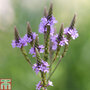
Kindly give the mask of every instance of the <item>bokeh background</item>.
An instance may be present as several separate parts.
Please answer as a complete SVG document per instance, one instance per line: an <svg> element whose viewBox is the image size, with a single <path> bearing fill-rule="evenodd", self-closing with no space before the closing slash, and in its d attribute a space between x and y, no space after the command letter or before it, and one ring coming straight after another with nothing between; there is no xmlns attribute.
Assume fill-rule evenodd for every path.
<svg viewBox="0 0 90 90"><path fill-rule="evenodd" d="M76 39L71 41L69 49L66 56L65 57L62 61L51 79L52 79L54 86L55 87L49 87L48 90L90 90L90 0L44 0L0 0L0 78L11 78L12 80L12 90L35 90L36 86L35 86L38 82L40 79L40 77L35 74L35 73L29 65L25 60L20 51L18 48L13 49L11 45L11 43L14 38L14 30L13 32L14 25L16 25L21 36L22 36L25 34L26 30L26 25L27 21L29 21L32 27L32 30L38 33L38 28L40 21L41 17L43 16L43 12L44 6L47 6L48 9L49 7L50 2L53 2L54 6L54 8L53 13L56 18L57 21L58 19L58 22L56 26L57 28L57 32L59 32L60 24L63 23L65 27L68 27L71 21L74 14L75 13L77 13L77 18L76 27L79 33L79 38ZM42 45L43 41L43 35L38 34L40 35L40 42ZM32 60L33 64L35 60L30 56ZM27 49L31 47L26 48Z"/></svg>

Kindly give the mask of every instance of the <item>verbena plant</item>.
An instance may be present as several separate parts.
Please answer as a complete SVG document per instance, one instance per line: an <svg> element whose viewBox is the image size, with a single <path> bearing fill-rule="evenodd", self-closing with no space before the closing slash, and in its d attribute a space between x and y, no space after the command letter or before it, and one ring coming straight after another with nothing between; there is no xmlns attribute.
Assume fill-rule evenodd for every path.
<svg viewBox="0 0 90 90"><path fill-rule="evenodd" d="M75 28L74 29L76 19L76 15L74 15L74 16L70 25L70 26L64 29L64 27L62 23L60 29L59 34L56 34L56 29L54 27L55 23L57 23L57 20L56 22L55 18L52 13L53 11L53 5L51 4L48 13L46 7L44 10L44 15L42 19L41 17L41 21L39 27L39 31L38 29L39 33L40 33L44 35L44 45L40 45L39 42L39 38L38 33L37 35L34 31L33 33L30 25L28 21L27 26L27 34L22 38L20 37L18 32L15 26L15 29L14 27L15 35L15 40L12 41L12 46L13 48L17 47L20 48L20 49L26 60L31 66L36 73L36 74L40 73L41 77L41 81L36 85L36 89L38 90L42 89L43 90L47 90L48 85L49 86L53 86L52 82L50 80L51 77L55 71L62 59L64 57L67 50L72 37L72 39L76 39L79 36L78 33ZM28 56L26 51L24 47L30 45L31 47L30 51L29 49L29 54L30 54L34 57L36 58L36 63L34 64L33 65L29 57ZM58 56L59 56L59 58L58 62L54 68L52 71L52 66L55 61L56 61ZM63 52L61 53L60 54L60 49L63 48ZM41 53L43 53L43 57L41 57ZM47 76L48 73L48 78Z"/></svg>

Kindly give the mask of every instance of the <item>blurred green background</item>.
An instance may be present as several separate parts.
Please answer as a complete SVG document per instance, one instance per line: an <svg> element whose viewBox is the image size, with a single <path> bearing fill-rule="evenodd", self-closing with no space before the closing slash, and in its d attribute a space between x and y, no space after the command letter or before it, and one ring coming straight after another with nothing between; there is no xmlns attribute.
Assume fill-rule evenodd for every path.
<svg viewBox="0 0 90 90"><path fill-rule="evenodd" d="M29 21L32 27L32 30L38 33L38 28L40 21L41 17L43 16L43 12L44 6L47 6L49 9L49 5L51 1L52 1L54 5L54 9L53 13L56 18L57 21L58 19L58 22L56 26L57 28L57 33L59 30L61 22L62 23L64 23L64 27L68 27L71 21L74 14L75 13L77 13L77 17L76 28L78 30L79 34L79 38L76 39L71 41L69 49L66 56L65 57L62 61L51 79L52 79L54 85L53 87L49 87L48 90L90 90L90 0L44 0L0 0L0 78L11 78L12 80L12 90L35 90L36 86L35 86L38 82L41 79L35 73L29 65L25 60L20 51L18 48L13 49L11 45L12 40L14 39L14 35L13 31L14 25L16 25L19 31L21 36L22 36L25 34L26 30L26 25L27 21ZM42 43L43 42L41 38L44 36L39 34L40 35L40 43ZM31 58L33 63L36 60L32 58Z"/></svg>

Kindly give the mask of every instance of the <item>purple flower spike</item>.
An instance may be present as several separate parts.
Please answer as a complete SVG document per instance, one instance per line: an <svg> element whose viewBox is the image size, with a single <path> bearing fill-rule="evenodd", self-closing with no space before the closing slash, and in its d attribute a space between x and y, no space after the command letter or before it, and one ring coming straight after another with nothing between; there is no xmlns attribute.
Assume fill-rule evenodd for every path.
<svg viewBox="0 0 90 90"><path fill-rule="evenodd" d="M53 35L54 33L54 27L53 27L56 22L57 24L57 21L56 21L54 16L53 16L49 19L51 20L46 20L48 19L44 17L40 19L42 20L41 21L39 27L39 32L42 33L46 32L47 31L47 27L45 26L49 25L51 30L50 31L50 35Z"/></svg>
<svg viewBox="0 0 90 90"><path fill-rule="evenodd" d="M21 37L17 43L16 40L13 40L11 44L14 49L16 47L21 48L21 46L27 46L28 44L26 43L30 43L32 41L31 37L28 37L26 33L25 35L22 39ZM33 33L33 39L35 39L37 34L35 33Z"/></svg>
<svg viewBox="0 0 90 90"><path fill-rule="evenodd" d="M57 49L58 42L57 39L58 35L56 35L58 34L51 36L50 40L51 38L51 42L53 42L52 49L55 50ZM60 46L64 46L66 43L68 46L68 39L64 37L64 34L61 39L61 41L59 41L59 44Z"/></svg>
<svg viewBox="0 0 90 90"><path fill-rule="evenodd" d="M49 21L48 19L48 24L46 25L54 25L56 22L57 24L57 22L54 16L53 15Z"/></svg>
<svg viewBox="0 0 90 90"><path fill-rule="evenodd" d="M45 73L46 71L48 74L49 70L49 67L48 69L49 64L45 61L42 60L40 64L38 65L39 64L34 64L32 68L33 68L33 71L34 69L37 75L39 71L41 71Z"/></svg>
<svg viewBox="0 0 90 90"><path fill-rule="evenodd" d="M23 36L23 41L27 43L30 43L32 40L31 35L29 38L26 33L24 37ZM33 39L34 41L35 39L37 34L34 32L32 33Z"/></svg>
<svg viewBox="0 0 90 90"><path fill-rule="evenodd" d="M64 34L66 34L67 36L67 34L71 35L72 39L74 39L75 40L79 35L76 29L75 28L73 29L65 28L64 30Z"/></svg>
<svg viewBox="0 0 90 90"><path fill-rule="evenodd" d="M27 43L25 39L23 38L21 38L19 42L22 46L27 46Z"/></svg>
<svg viewBox="0 0 90 90"><path fill-rule="evenodd" d="M39 27L39 31L40 33L44 33L44 31L46 31L45 25L47 24L47 18L43 17L42 19L41 17L41 21Z"/></svg>
<svg viewBox="0 0 90 90"><path fill-rule="evenodd" d="M26 43L25 39L22 38L17 42L14 40L13 39L11 44L14 49L16 47L21 48L23 46L27 46L27 41Z"/></svg>
<svg viewBox="0 0 90 90"><path fill-rule="evenodd" d="M27 41L25 42L30 43L32 41L31 37L28 37L26 33L24 37L23 36L24 41Z"/></svg>
<svg viewBox="0 0 90 90"><path fill-rule="evenodd" d="M49 70L49 67L48 69L49 64L45 61L42 60L41 63L40 70L45 73L46 71L48 74Z"/></svg>

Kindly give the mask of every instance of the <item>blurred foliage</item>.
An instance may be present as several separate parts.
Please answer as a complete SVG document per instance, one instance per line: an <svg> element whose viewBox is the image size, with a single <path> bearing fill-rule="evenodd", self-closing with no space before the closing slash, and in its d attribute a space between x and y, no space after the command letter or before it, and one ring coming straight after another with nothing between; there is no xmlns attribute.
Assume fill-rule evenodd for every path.
<svg viewBox="0 0 90 90"><path fill-rule="evenodd" d="M54 8L54 15L58 21L57 28L57 32L59 32L60 24L63 23L65 27L68 27L75 12L76 14L77 12L77 20L76 27L79 32L80 37L75 40L76 41L73 40L71 41L69 49L66 56L65 57L60 64L53 76L52 79L54 86L55 87L49 87L48 90L90 90L90 24L90 0L53 0ZM12 80L12 90L35 90L35 86L38 82L40 78L38 77L29 65L25 60L20 51L18 48L13 49L11 45L11 43L14 38L13 29L14 25L16 25L19 31L21 36L22 36L25 34L26 30L26 22L29 21L31 25L33 32L37 32L38 33L38 28L40 21L40 20L43 15L43 10L45 5L49 6L50 0L11 0L12 7L14 11L14 22L10 25L5 27L4 30L1 27L0 30L0 78L11 78ZM42 35L39 34L40 36L40 43L42 43L43 42ZM30 56L32 61L34 62L36 60ZM6 12L6 16L8 13L9 12ZM27 50L31 47L28 47ZM8 23L6 22L2 21L5 23Z"/></svg>

